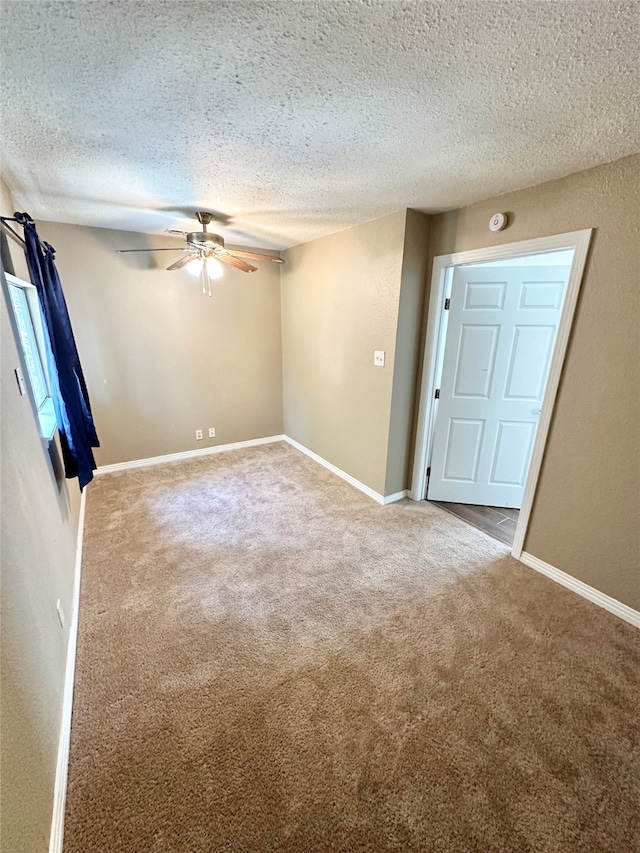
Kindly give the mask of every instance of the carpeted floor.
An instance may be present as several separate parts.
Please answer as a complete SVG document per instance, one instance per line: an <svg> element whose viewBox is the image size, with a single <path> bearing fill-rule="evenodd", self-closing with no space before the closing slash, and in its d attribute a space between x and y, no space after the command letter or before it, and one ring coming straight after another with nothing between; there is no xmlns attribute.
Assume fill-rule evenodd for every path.
<svg viewBox="0 0 640 853"><path fill-rule="evenodd" d="M64 853L157 853L376 851L454 853L623 853L640 850L640 632L510 558L506 547L436 507L407 501L383 508L285 444L272 445L100 477L88 490L77 667Z"/></svg>

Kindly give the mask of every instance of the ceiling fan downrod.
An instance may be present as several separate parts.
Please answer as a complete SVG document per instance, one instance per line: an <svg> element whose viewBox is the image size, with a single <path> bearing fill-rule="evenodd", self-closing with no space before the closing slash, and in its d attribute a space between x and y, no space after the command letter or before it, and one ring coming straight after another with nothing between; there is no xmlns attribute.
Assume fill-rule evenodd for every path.
<svg viewBox="0 0 640 853"><path fill-rule="evenodd" d="M190 232L186 234L187 242L201 248L208 249L218 248L224 249L225 243L222 236L208 232L207 227L214 218L211 213L200 211L195 214L196 218L203 228L202 232Z"/></svg>

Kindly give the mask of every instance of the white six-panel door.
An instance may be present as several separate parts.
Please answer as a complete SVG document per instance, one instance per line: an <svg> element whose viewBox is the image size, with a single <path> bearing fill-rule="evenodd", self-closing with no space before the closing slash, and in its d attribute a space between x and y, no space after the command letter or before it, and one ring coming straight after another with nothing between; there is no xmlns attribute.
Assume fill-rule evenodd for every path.
<svg viewBox="0 0 640 853"><path fill-rule="evenodd" d="M431 500L508 507L520 507L569 272L568 267L458 267L454 271L439 397L436 418L427 497Z"/></svg>

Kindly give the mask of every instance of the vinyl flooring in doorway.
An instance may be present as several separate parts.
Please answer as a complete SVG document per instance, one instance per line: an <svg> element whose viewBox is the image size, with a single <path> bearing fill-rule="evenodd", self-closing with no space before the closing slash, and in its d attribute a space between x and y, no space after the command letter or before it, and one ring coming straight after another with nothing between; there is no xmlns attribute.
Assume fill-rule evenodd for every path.
<svg viewBox="0 0 640 853"><path fill-rule="evenodd" d="M431 502L466 521L496 539L510 546L512 546L519 513L518 509L505 508L436 501Z"/></svg>

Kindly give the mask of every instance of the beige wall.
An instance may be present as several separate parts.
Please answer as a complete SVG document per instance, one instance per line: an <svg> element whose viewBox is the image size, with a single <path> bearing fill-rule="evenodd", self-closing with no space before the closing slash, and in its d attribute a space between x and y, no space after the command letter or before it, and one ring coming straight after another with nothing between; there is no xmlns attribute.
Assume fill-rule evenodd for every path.
<svg viewBox="0 0 640 853"><path fill-rule="evenodd" d="M1 639L1 712L2 850L13 853L37 853L48 850L60 725L69 622L72 612L75 551L79 507L78 482L63 480L58 446L53 442L49 451L40 438L34 407L29 396L20 396L14 373L20 362L3 288L0 304L1 340L1 584L2 606ZM11 215L13 211L9 192L2 186L2 215ZM65 629L61 629L55 609L59 597L66 617ZM24 274L19 251L14 251L16 274Z"/></svg>
<svg viewBox="0 0 640 853"><path fill-rule="evenodd" d="M225 266L224 277L214 283L212 299L202 293L201 283L183 270L168 272L164 268L177 259L178 253L117 254L114 249L152 246L183 245L183 241L128 232L44 222L38 224L39 235L53 245L84 370L101 445L95 454L99 466L278 434L283 432L279 266L264 264L250 275ZM195 429L204 429L205 440L195 441ZM216 438L207 439L207 428L216 428Z"/></svg>
<svg viewBox="0 0 640 853"><path fill-rule="evenodd" d="M403 211L287 250L282 275L283 378L286 434L377 492L384 494L387 476L387 455L396 347L396 337L407 212ZM374 350L385 350L386 356L385 368L373 366Z"/></svg>
<svg viewBox="0 0 640 853"><path fill-rule="evenodd" d="M413 440L413 418L420 350L420 335L428 255L430 216L414 211L407 210L330 235L287 251L282 274L282 292L285 429L286 434L383 496L407 489ZM383 369L373 365L374 350L385 350L386 358Z"/></svg>
<svg viewBox="0 0 640 853"><path fill-rule="evenodd" d="M640 463L640 343L640 159L637 155L558 180L433 217L431 232L431 256L512 242L591 227L595 230L580 297L524 550L636 609L640 609ZM495 235L488 230L489 217L496 211L509 212L510 226Z"/></svg>
<svg viewBox="0 0 640 853"><path fill-rule="evenodd" d="M393 384L386 474L385 495L391 495L406 489L410 485L412 453L414 442L414 415L421 346L421 325L425 287L428 275L428 254L431 216L411 210L406 210L406 218L396 337Z"/></svg>

